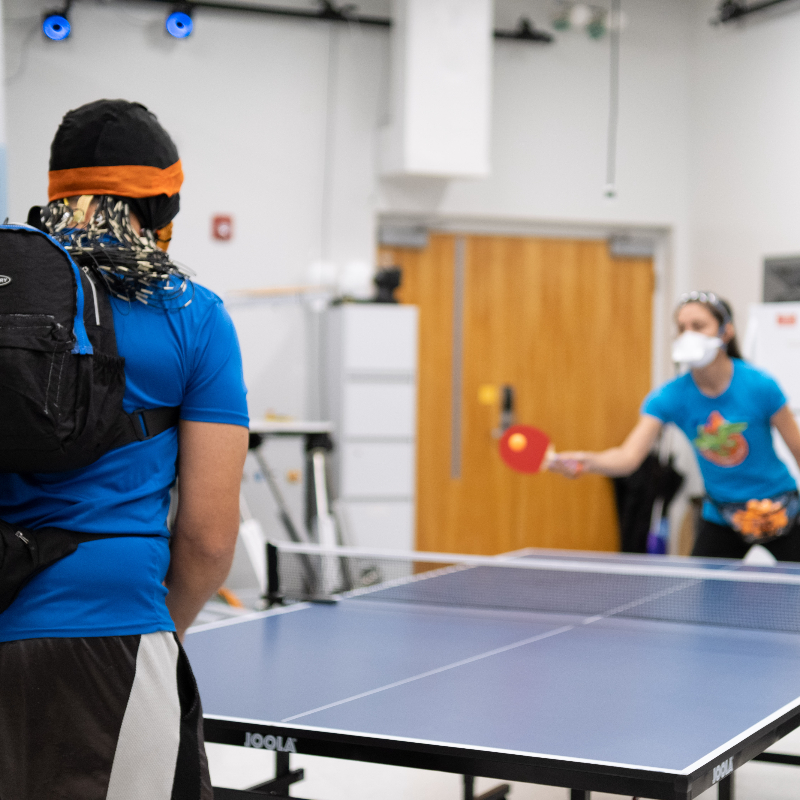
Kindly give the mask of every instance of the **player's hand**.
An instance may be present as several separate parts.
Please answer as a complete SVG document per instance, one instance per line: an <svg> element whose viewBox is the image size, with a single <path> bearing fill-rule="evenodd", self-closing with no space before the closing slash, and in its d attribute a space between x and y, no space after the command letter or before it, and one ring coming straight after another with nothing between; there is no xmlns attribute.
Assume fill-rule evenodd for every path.
<svg viewBox="0 0 800 800"><path fill-rule="evenodd" d="M556 454L548 466L549 470L573 479L579 476L586 470L587 460L587 454L583 452L573 451L567 451Z"/></svg>

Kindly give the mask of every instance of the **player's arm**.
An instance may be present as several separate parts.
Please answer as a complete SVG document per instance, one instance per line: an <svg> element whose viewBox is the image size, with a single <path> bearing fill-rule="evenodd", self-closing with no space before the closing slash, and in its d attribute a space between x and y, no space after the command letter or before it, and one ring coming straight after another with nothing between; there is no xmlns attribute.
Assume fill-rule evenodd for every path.
<svg viewBox="0 0 800 800"><path fill-rule="evenodd" d="M771 424L777 429L793 456L800 468L800 430L794 417L788 405L783 405L771 418Z"/></svg>
<svg viewBox="0 0 800 800"><path fill-rule="evenodd" d="M648 414L642 414L636 425L620 446L597 452L563 452L558 454L556 459L550 467L551 471L558 472L569 477L575 477L583 471L613 477L630 475L640 466L651 449L663 425L661 420Z"/></svg>
<svg viewBox="0 0 800 800"><path fill-rule="evenodd" d="M180 639L203 605L222 584L230 570L239 526L239 496L241 479L248 443L248 429L243 426L181 420L179 426L179 463L178 508L172 534L171 560L166 582L169 592L166 601Z"/></svg>

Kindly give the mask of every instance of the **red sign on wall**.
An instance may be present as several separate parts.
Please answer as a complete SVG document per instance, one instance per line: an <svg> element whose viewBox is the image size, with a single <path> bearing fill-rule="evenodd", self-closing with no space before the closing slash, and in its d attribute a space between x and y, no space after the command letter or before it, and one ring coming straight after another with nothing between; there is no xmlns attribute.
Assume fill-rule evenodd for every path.
<svg viewBox="0 0 800 800"><path fill-rule="evenodd" d="M233 218L229 215L215 215L212 219L212 237L216 240L227 241L232 239L233 233Z"/></svg>
<svg viewBox="0 0 800 800"><path fill-rule="evenodd" d="M797 318L795 314L777 314L777 324L781 326L795 325L797 321Z"/></svg>

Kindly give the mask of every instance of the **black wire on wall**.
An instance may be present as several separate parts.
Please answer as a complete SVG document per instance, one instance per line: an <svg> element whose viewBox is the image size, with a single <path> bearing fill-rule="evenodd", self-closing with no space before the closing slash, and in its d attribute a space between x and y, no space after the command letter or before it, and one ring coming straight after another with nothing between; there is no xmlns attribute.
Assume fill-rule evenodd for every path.
<svg viewBox="0 0 800 800"><path fill-rule="evenodd" d="M751 14L759 12L793 0L762 0L759 2L748 4L739 0L723 0L718 7L718 16L712 20L712 24L722 24L741 19Z"/></svg>
<svg viewBox="0 0 800 800"><path fill-rule="evenodd" d="M220 2L213 0L191 0L185 3L176 3L176 0L147 0L147 1L171 6L184 5L189 9L199 8L250 13L257 13L315 21L347 23L390 28L393 22L390 18L358 14L352 6L340 6L329 0L319 0L320 6L319 10L308 10L261 4L251 4ZM549 43L553 41L553 36L547 32L536 28L528 18L522 18L514 30L494 30L494 37L499 39L525 41L536 43Z"/></svg>

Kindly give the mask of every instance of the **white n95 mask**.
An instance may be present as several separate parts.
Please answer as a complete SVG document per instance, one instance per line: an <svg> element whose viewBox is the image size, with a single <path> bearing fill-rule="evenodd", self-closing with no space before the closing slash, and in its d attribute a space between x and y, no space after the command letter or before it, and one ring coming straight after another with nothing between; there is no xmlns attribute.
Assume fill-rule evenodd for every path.
<svg viewBox="0 0 800 800"><path fill-rule="evenodd" d="M673 342L672 349L672 357L673 361L686 368L692 369L707 366L716 358L717 353L724 343L721 338L709 336L695 331L686 331Z"/></svg>

